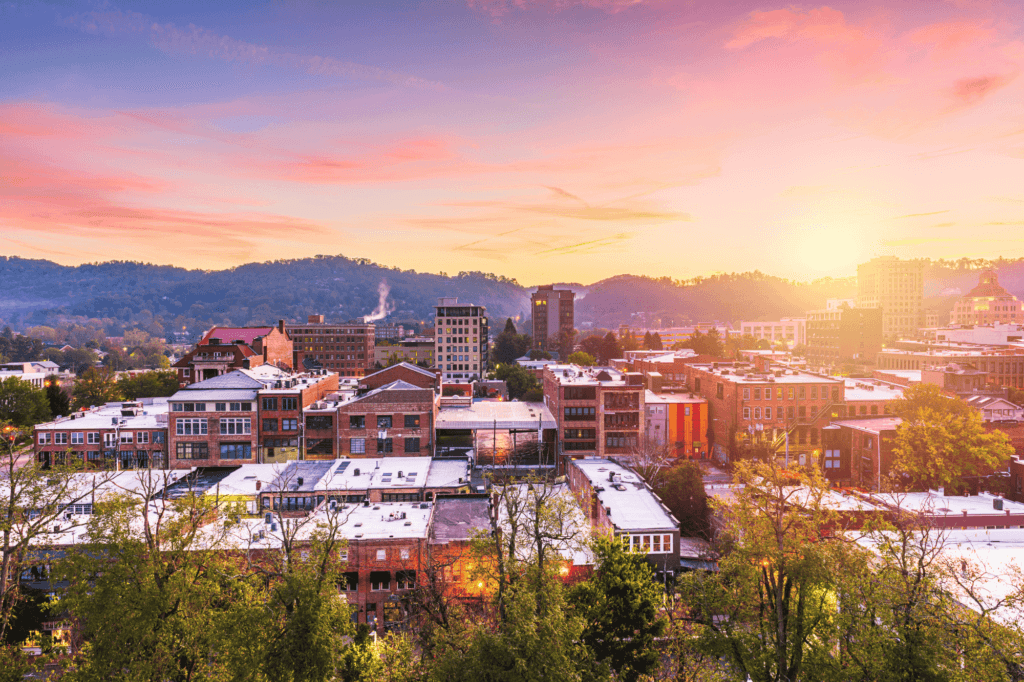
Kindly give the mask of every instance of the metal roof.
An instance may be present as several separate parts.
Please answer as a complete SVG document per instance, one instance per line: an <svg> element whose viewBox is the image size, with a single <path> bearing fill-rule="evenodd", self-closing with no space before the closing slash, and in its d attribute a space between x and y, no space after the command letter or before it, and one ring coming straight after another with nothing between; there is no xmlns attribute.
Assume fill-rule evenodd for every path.
<svg viewBox="0 0 1024 682"><path fill-rule="evenodd" d="M436 423L436 429L487 429L494 428L507 430L514 429L521 430L542 429L557 429L557 422L548 407L542 403L494 401L478 400L467 406L444 407L439 410Z"/></svg>

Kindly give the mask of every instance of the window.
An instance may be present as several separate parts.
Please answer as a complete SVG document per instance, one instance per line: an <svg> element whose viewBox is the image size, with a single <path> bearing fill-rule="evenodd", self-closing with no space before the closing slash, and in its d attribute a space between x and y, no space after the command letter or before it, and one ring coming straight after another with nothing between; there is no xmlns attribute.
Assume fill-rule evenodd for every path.
<svg viewBox="0 0 1024 682"><path fill-rule="evenodd" d="M688 406L684 406L684 416L691 416L691 406L687 405Z"/></svg>
<svg viewBox="0 0 1024 682"><path fill-rule="evenodd" d="M390 590L390 582L391 576L390 572L384 571L371 571L370 575L371 591L379 591ZM378 556L385 551L386 550L378 550ZM369 605L367 605L367 610L369 614Z"/></svg>
<svg viewBox="0 0 1024 682"><path fill-rule="evenodd" d="M153 431L152 434L152 442L155 444L165 444L165 436L164 432L160 431Z"/></svg>
<svg viewBox="0 0 1024 682"><path fill-rule="evenodd" d="M180 418L176 420L176 435L208 435L208 423L206 419L200 418Z"/></svg>
<svg viewBox="0 0 1024 682"><path fill-rule="evenodd" d="M66 445L68 442L68 432L55 432L53 435L53 443L56 444Z"/></svg>
<svg viewBox="0 0 1024 682"><path fill-rule="evenodd" d="M183 377L190 377L190 368L183 368Z"/></svg>
<svg viewBox="0 0 1024 682"><path fill-rule="evenodd" d="M87 435L87 444L94 445L98 445L101 441L99 432L88 432Z"/></svg>
<svg viewBox="0 0 1024 682"><path fill-rule="evenodd" d="M297 419L293 418L286 419L281 419L281 429L284 431L293 431L298 429Z"/></svg>
<svg viewBox="0 0 1024 682"><path fill-rule="evenodd" d="M401 548L400 551L400 559L404 560L408 560L410 557L410 550L407 548Z"/></svg>
<svg viewBox="0 0 1024 682"><path fill-rule="evenodd" d="M215 403L215 411L219 412L223 412L227 411L227 403L223 402L219 402Z"/></svg>
<svg viewBox="0 0 1024 682"><path fill-rule="evenodd" d="M817 399L817 386L811 386L810 389L810 399L815 400ZM823 396L824 398L824 393Z"/></svg>
<svg viewBox="0 0 1024 682"><path fill-rule="evenodd" d="M278 399L275 397L263 397L262 400L262 410L277 410Z"/></svg>
<svg viewBox="0 0 1024 682"><path fill-rule="evenodd" d="M233 402L229 404L230 410L235 412L240 411L251 411L251 402Z"/></svg>
<svg viewBox="0 0 1024 682"><path fill-rule="evenodd" d="M130 443L134 442L134 433L129 431L125 432L120 432L119 439L121 443Z"/></svg>
<svg viewBox="0 0 1024 682"><path fill-rule="evenodd" d="M405 438L405 453L420 453L420 438Z"/></svg>
<svg viewBox="0 0 1024 682"><path fill-rule="evenodd" d="M761 398L761 389L759 388L754 388L753 395L754 400L760 400Z"/></svg>
<svg viewBox="0 0 1024 682"><path fill-rule="evenodd" d="M420 415L416 414L412 415L406 414L408 415L404 415L404 424L405 428L418 428L420 425Z"/></svg>
<svg viewBox="0 0 1024 682"><path fill-rule="evenodd" d="M223 435L247 435L251 433L251 418L220 418L220 433Z"/></svg>
<svg viewBox="0 0 1024 682"><path fill-rule="evenodd" d="M771 420L772 418L772 407L768 406L764 408L764 416L765 420Z"/></svg>
<svg viewBox="0 0 1024 682"><path fill-rule="evenodd" d="M330 415L311 415L306 418L306 428L312 430L326 430L333 429L333 417Z"/></svg>
<svg viewBox="0 0 1024 682"><path fill-rule="evenodd" d="M377 418L377 428L380 429L392 428L392 415L379 415Z"/></svg>
<svg viewBox="0 0 1024 682"><path fill-rule="evenodd" d="M293 397L281 397L281 410L297 410L297 398Z"/></svg>
<svg viewBox="0 0 1024 682"><path fill-rule="evenodd" d="M149 441L149 432L144 431L136 432L136 442L140 444L147 444Z"/></svg>
<svg viewBox="0 0 1024 682"><path fill-rule="evenodd" d="M264 418L262 423L263 425L262 427L263 431L277 431L278 419L268 419Z"/></svg>
<svg viewBox="0 0 1024 682"><path fill-rule="evenodd" d="M382 549L376 551L376 560L379 561L385 561L386 559L386 550Z"/></svg>
<svg viewBox="0 0 1024 682"><path fill-rule="evenodd" d="M645 553L656 553L663 554L672 552L672 547L673 543L671 534L645 534L637 535L623 536L623 542L630 550Z"/></svg>
<svg viewBox="0 0 1024 682"><path fill-rule="evenodd" d="M366 452L365 447L365 438L350 438L350 454L363 454Z"/></svg>
<svg viewBox="0 0 1024 682"><path fill-rule="evenodd" d="M716 389L716 396L719 400L724 398L724 384L718 383Z"/></svg>
<svg viewBox="0 0 1024 682"><path fill-rule="evenodd" d="M411 570L405 570L396 572L397 590L414 589L416 581L415 576L415 571ZM404 554L408 555L408 550L401 550Z"/></svg>
<svg viewBox="0 0 1024 682"><path fill-rule="evenodd" d="M50 442L50 432L40 432L38 435L38 443L44 445Z"/></svg>
<svg viewBox="0 0 1024 682"><path fill-rule="evenodd" d="M824 468L827 470L835 470L839 469L841 465L840 450L824 450Z"/></svg>
<svg viewBox="0 0 1024 682"><path fill-rule="evenodd" d="M220 443L220 459L251 459L251 445L248 443Z"/></svg>
<svg viewBox="0 0 1024 682"><path fill-rule="evenodd" d="M207 443L192 442L176 443L176 453L177 459L207 459L209 456Z"/></svg>
<svg viewBox="0 0 1024 682"><path fill-rule="evenodd" d="M743 390L743 399L746 400L750 400L751 396L750 388L748 387L744 387Z"/></svg>
<svg viewBox="0 0 1024 682"><path fill-rule="evenodd" d="M754 419L759 420L761 419L761 408L759 407L755 407L754 410Z"/></svg>
<svg viewBox="0 0 1024 682"><path fill-rule="evenodd" d="M751 411L749 407L746 407L742 408L743 419L745 420L749 420L751 416Z"/></svg>
<svg viewBox="0 0 1024 682"><path fill-rule="evenodd" d="M393 452L393 438L386 438L384 439L377 439L377 454L384 454Z"/></svg>

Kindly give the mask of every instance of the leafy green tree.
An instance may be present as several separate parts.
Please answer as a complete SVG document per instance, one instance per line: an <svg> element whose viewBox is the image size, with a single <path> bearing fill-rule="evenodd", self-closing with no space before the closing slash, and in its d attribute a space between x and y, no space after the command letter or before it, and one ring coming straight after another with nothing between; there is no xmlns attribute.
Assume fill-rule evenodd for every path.
<svg viewBox="0 0 1024 682"><path fill-rule="evenodd" d="M918 384L904 390L904 398L895 402L893 411L904 420L898 427L893 445L894 462L892 471L904 486L915 489L962 485L965 477L985 475L1004 467L1015 452L1006 434L1000 431L986 432L979 412L960 399L944 396L936 386L928 384Z"/></svg>
<svg viewBox="0 0 1024 682"><path fill-rule="evenodd" d="M710 533L710 510L703 482L703 472L695 462L683 462L664 471L654 489L680 523L680 531L683 535L708 538Z"/></svg>
<svg viewBox="0 0 1024 682"><path fill-rule="evenodd" d="M529 351L528 356L530 360L551 360L552 356L549 352L542 350L538 349L534 349Z"/></svg>
<svg viewBox="0 0 1024 682"><path fill-rule="evenodd" d="M653 674L661 655L654 641L665 634L668 622L660 612L664 597L663 591L654 581L653 573L645 555L626 550L617 538L596 537L593 544L596 561L596 574L588 580L578 584L568 591L567 600L586 623L581 639L590 649L598 661L607 662L620 681L635 682L643 676Z"/></svg>
<svg viewBox="0 0 1024 682"><path fill-rule="evenodd" d="M94 351L88 348L80 348L71 350L65 351L62 366L66 368L77 375L84 373L88 369L95 366L99 358Z"/></svg>
<svg viewBox="0 0 1024 682"><path fill-rule="evenodd" d="M102 372L90 367L87 371L78 377L72 390L72 404L75 410L100 405L122 398L115 383L108 372Z"/></svg>
<svg viewBox="0 0 1024 682"><path fill-rule="evenodd" d="M535 376L522 366L514 364L499 364L496 368L494 374L495 378L506 382L510 399L521 399L529 393L540 389L540 385Z"/></svg>
<svg viewBox="0 0 1024 682"><path fill-rule="evenodd" d="M45 391L36 388L29 382L13 377L0 381L0 422L9 423L28 432L36 424L48 421L51 417L50 407Z"/></svg>
<svg viewBox="0 0 1024 682"><path fill-rule="evenodd" d="M607 667L596 662L591 651L582 640L585 625L584 620L566 607L562 586L557 579L548 576L542 580L540 589L535 588L536 580L521 580L507 590L505 616L495 628L484 622L474 622L463 632L439 638L429 679L439 682L548 682L554 680L569 682L598 682L609 679Z"/></svg>
<svg viewBox="0 0 1024 682"><path fill-rule="evenodd" d="M576 351L568 356L567 361L569 364L573 364L581 366L594 366L597 362L594 356L582 351Z"/></svg>
<svg viewBox="0 0 1024 682"><path fill-rule="evenodd" d="M601 365L606 365L610 364L611 360L622 357L622 350L614 333L609 331L603 339L600 350L599 361Z"/></svg>
<svg viewBox="0 0 1024 682"><path fill-rule="evenodd" d="M511 364L528 353L532 344L530 336L518 334L513 321L509 317L502 332L495 338L493 352L494 361L498 364Z"/></svg>
<svg viewBox="0 0 1024 682"><path fill-rule="evenodd" d="M55 377L45 381L45 394L49 406L51 417L64 416L70 414L70 400L67 394L60 385L59 381Z"/></svg>
<svg viewBox="0 0 1024 682"><path fill-rule="evenodd" d="M683 601L690 606L689 619L696 626L694 635L703 652L726 659L734 670L756 682L788 682L827 679L836 671L832 654L831 623L836 613L834 589L848 550L847 543L826 539L838 526L838 518L822 501L829 487L816 469L798 472L781 470L774 461L765 464L744 462L737 466L737 482L742 484L733 502L723 509L728 531L716 573L697 572L684 575L678 584Z"/></svg>
<svg viewBox="0 0 1024 682"><path fill-rule="evenodd" d="M176 372L169 370L160 370L141 373L135 376L124 375L118 379L115 386L116 392L126 399L133 400L151 397L169 397L179 390L179 380Z"/></svg>

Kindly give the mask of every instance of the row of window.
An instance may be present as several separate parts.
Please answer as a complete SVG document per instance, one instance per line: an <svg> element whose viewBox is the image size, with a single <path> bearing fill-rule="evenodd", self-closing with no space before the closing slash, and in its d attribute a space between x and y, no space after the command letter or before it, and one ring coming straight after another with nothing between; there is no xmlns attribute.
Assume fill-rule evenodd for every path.
<svg viewBox="0 0 1024 682"><path fill-rule="evenodd" d="M366 428L366 415L350 415L349 420L349 430L361 430ZM404 428L419 428L421 421L421 415L417 414L408 414L404 416ZM393 428L393 415L379 415L376 417L377 429Z"/></svg>
<svg viewBox="0 0 1024 682"><path fill-rule="evenodd" d="M566 407L564 410L564 420L577 421L581 420L588 421L594 421L596 413L596 408L592 407Z"/></svg>
<svg viewBox="0 0 1024 682"><path fill-rule="evenodd" d="M633 535L621 535L624 546L630 550L650 554L670 554L673 550L673 542L671 534L637 534Z"/></svg>
<svg viewBox="0 0 1024 682"><path fill-rule="evenodd" d="M247 412L252 411L252 402L218 402L214 403L192 402L175 402L171 404L171 411L178 412L201 412L206 411L225 412L229 411L234 412ZM213 405L212 410L208 409L210 405Z"/></svg>
<svg viewBox="0 0 1024 682"><path fill-rule="evenodd" d="M281 431L294 431L298 429L298 420L291 418L281 419L279 420L275 418L265 418L262 423L263 431L278 431L279 423Z"/></svg>
<svg viewBox="0 0 1024 682"><path fill-rule="evenodd" d="M801 385L788 387L788 398L792 400L797 399L801 400L808 399L817 400L820 392L820 399L829 399L829 388L831 388L831 399L837 402L840 398L840 390L838 386L809 386ZM743 387L743 400L750 400L752 395L754 400L762 400L762 394L765 401L773 399L773 387ZM775 399L784 399L787 389L783 387L777 387L775 391Z"/></svg>
<svg viewBox="0 0 1024 682"><path fill-rule="evenodd" d="M263 410L268 410L275 411L279 409L284 411L291 410L296 410L298 406L298 399L295 397L263 397L261 400L261 406Z"/></svg>
<svg viewBox="0 0 1024 682"><path fill-rule="evenodd" d="M208 435L208 420L204 418L178 418L176 422L176 435L182 436L201 435ZM251 435L251 418L221 418L219 421L220 435Z"/></svg>
<svg viewBox="0 0 1024 682"><path fill-rule="evenodd" d="M191 459L210 459L208 443L198 442L184 442L176 444L176 456L178 460ZM220 459L252 459L251 443L221 443L219 447Z"/></svg>
<svg viewBox="0 0 1024 682"><path fill-rule="evenodd" d="M84 444L97 445L101 444L101 432L96 432L39 431L38 436L39 445L80 445ZM122 431L116 434L111 432L104 433L102 439L105 445L110 445L115 442L128 443L136 442L142 444L146 444L150 442L161 444L165 442L165 435L163 431Z"/></svg>
<svg viewBox="0 0 1024 682"><path fill-rule="evenodd" d="M349 438L349 454L366 454L366 438ZM376 453L381 454L385 454L393 452L393 438L385 438L383 439L376 439ZM404 453L419 453L421 448L420 445L420 438L404 438Z"/></svg>
<svg viewBox="0 0 1024 682"><path fill-rule="evenodd" d="M618 434L610 434L606 436L606 447L611 448L632 448L637 446L637 437L632 435Z"/></svg>

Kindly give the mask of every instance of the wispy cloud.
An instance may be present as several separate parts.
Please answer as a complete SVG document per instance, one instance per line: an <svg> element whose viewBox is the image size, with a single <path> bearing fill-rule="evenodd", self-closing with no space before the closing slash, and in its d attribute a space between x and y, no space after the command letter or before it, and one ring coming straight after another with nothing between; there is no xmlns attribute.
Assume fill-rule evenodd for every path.
<svg viewBox="0 0 1024 682"><path fill-rule="evenodd" d="M937 215L946 213L950 212L948 209L946 210L935 211L931 212L915 213L896 216L895 219L900 219L918 217Z"/></svg>
<svg viewBox="0 0 1024 682"><path fill-rule="evenodd" d="M395 85L436 90L444 89L443 83L372 66L338 59L333 57L297 54L266 45L261 45L235 39L191 24L183 29L171 23L161 24L141 13L118 11L84 13L67 18L66 23L87 32L110 35L131 34L144 36L156 48L166 53L198 55L229 62L276 66L305 72L312 75L382 81Z"/></svg>

